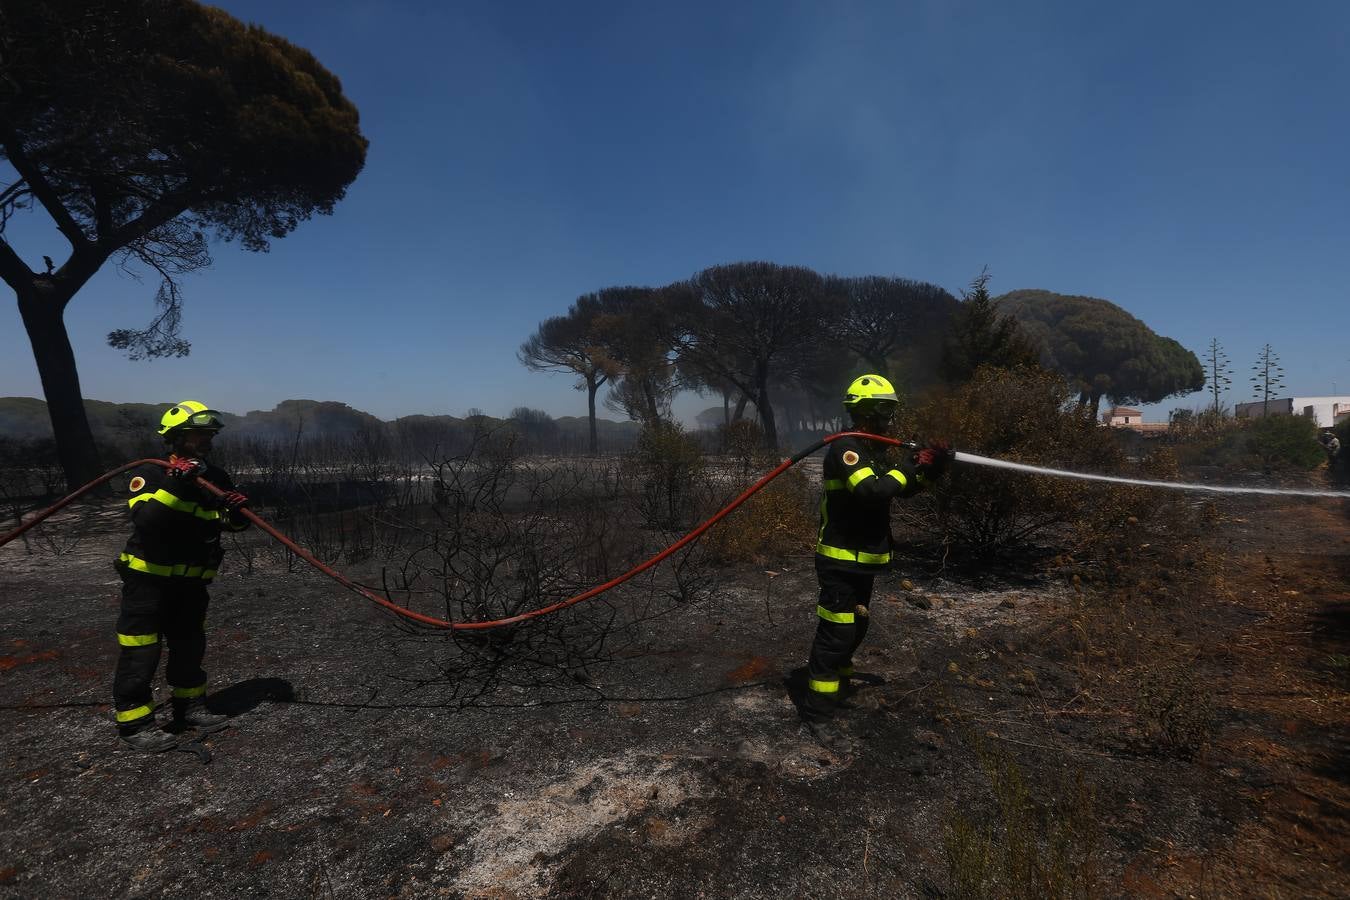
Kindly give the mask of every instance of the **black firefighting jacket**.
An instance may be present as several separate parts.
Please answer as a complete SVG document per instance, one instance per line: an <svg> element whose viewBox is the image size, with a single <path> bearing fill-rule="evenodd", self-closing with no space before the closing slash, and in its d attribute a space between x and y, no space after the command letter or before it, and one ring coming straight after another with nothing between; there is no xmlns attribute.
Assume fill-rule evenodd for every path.
<svg viewBox="0 0 1350 900"><path fill-rule="evenodd" d="M223 555L220 540L222 529L241 532L251 524L244 516L233 517L221 508L219 499L196 484L195 478L173 477L156 465L131 479L129 504L134 531L115 564L120 572L132 575L192 579L204 582L212 581ZM203 478L225 491L234 490L229 474L209 464Z"/></svg>
<svg viewBox="0 0 1350 900"><path fill-rule="evenodd" d="M888 566L891 560L890 501L895 497L911 494L924 486L923 478L914 467L908 450L901 449L902 462L896 465L885 464L885 444L847 436L831 443L823 467L823 494L820 506L820 525L816 550L816 563L830 567L862 572L877 572Z"/></svg>

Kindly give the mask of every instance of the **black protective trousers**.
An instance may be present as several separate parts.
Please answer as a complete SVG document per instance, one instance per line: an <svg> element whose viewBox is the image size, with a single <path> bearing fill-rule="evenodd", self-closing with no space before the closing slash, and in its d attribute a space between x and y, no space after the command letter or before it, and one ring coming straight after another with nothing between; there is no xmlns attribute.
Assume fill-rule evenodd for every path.
<svg viewBox="0 0 1350 900"><path fill-rule="evenodd" d="M124 732L134 732L152 721L154 681L163 642L168 644L166 679L176 695L197 693L206 684L207 674L201 667L205 650L205 620L208 604L207 583L192 579L124 574L121 610L116 625L121 648L113 683L114 704L120 729Z"/></svg>
<svg viewBox="0 0 1350 900"><path fill-rule="evenodd" d="M875 575L835 568L816 559L816 568L820 588L817 629L811 648L808 666L808 685L802 711L805 719L822 720L830 718L836 710L841 691L846 689L852 672L853 655L865 637L870 620L870 605Z"/></svg>

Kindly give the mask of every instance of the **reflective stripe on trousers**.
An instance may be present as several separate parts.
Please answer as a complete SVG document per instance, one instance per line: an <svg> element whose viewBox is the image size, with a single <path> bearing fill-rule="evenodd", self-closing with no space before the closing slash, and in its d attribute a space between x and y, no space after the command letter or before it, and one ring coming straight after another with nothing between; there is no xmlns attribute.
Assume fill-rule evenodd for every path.
<svg viewBox="0 0 1350 900"><path fill-rule="evenodd" d="M154 563L128 553L122 552L119 556L119 561L133 571L145 574L166 577L178 576L182 577L199 578L205 581L213 579L217 575L217 570L199 566L189 566L185 564L170 565Z"/></svg>

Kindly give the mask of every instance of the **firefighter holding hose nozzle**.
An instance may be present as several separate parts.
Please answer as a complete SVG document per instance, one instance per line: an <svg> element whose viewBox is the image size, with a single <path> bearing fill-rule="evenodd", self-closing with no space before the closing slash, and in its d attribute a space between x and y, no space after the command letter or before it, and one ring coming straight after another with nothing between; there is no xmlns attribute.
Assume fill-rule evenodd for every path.
<svg viewBox="0 0 1350 900"><path fill-rule="evenodd" d="M875 576L889 568L891 561L890 500L917 492L937 479L955 456L946 442L931 443L915 452L911 459L892 466L884 463L887 444L849 436L832 442L823 466L823 489L815 564L819 586L818 625L809 656L807 689L801 711L807 729L825 748L844 753L851 751L851 741L833 719L839 700L850 692L850 680L854 675L853 658L868 629L871 598ZM884 435L899 404L893 385L881 375L867 374L850 383L843 402L856 431Z"/></svg>
<svg viewBox="0 0 1350 900"><path fill-rule="evenodd" d="M219 413L196 401L186 400L165 412L158 430L170 452L168 470L156 467L131 479L129 504L134 531L115 564L123 582L121 608L116 628L120 651L113 684L114 714L121 740L134 749L153 752L175 747L178 738L156 727L154 682L163 643L168 645L166 672L176 722L206 734L227 726L227 717L211 713L205 705L207 676L201 665L205 649L205 620L208 603L207 589L223 556L220 541L222 530L241 531L251 524L241 511L248 501L224 471L206 462L214 438L223 426ZM220 498L197 483L198 475L226 492Z"/></svg>

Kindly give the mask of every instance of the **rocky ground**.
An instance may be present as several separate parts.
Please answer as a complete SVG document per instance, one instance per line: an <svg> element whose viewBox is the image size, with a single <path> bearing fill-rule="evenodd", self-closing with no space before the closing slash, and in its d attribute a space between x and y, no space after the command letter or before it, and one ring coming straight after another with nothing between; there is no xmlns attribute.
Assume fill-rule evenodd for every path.
<svg viewBox="0 0 1350 900"><path fill-rule="evenodd" d="M801 733L794 704L813 623L814 579L809 555L721 573L711 592L630 627L582 671L520 660L491 664L492 647L402 631L384 613L318 575L261 558L248 573L227 568L213 589L207 664L216 708L232 715L232 728L156 756L121 750L108 720L118 583L109 563L125 535L117 509L72 511L31 541L0 547L0 895L30 897L915 897L951 895L983 878L980 860L954 861L961 829L994 825L992 860L1018 835L1035 837L1030 853L1072 893L1091 896L1334 897L1348 890L1347 665L1350 661L1350 541L1342 502L1223 500L1212 538L1226 554L1229 594L1185 597L1187 615L1127 627L1175 630L1147 637L1193 647L1198 690L1187 695L1213 722L1196 753L1172 752L1147 730L1139 696L1072 630L1085 628L1071 584L989 571L962 579L920 561L878 585L872 630L858 666L868 676L845 720L856 749L834 755Z"/></svg>

